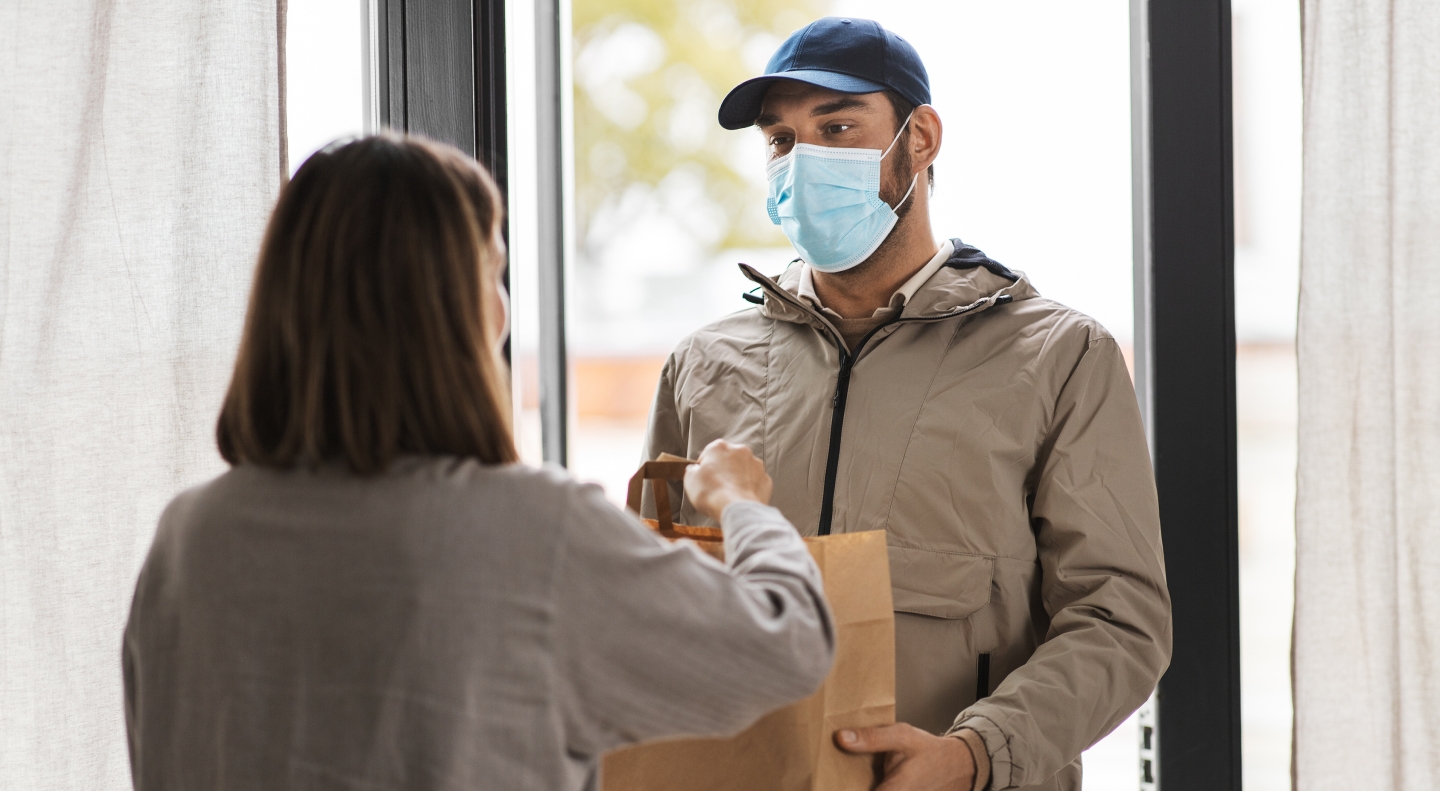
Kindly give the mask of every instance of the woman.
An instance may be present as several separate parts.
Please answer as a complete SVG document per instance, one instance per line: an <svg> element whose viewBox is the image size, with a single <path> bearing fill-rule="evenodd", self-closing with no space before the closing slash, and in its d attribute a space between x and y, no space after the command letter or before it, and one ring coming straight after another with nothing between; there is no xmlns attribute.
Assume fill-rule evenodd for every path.
<svg viewBox="0 0 1440 791"><path fill-rule="evenodd" d="M664 544L640 524L561 472L517 466L497 349L505 332L499 195L485 171L456 150L412 138L380 135L323 150L306 162L282 192L263 244L237 363L218 423L218 445L232 470L176 498L165 511L135 594L122 652L132 770L136 789L573 789L593 781L599 755L622 744L666 735L729 733L816 688L828 670L834 641L819 575L796 531L768 505L771 481L749 450L717 442L685 479L687 495L724 527L728 566L712 561L692 546Z"/></svg>

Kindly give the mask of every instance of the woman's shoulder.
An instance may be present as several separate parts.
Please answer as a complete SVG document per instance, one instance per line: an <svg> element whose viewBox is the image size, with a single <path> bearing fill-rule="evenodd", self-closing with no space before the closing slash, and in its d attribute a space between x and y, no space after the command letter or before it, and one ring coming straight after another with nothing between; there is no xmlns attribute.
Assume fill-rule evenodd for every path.
<svg viewBox="0 0 1440 791"><path fill-rule="evenodd" d="M386 487L395 487L394 495L403 498L418 498L446 510L454 509L458 513L483 513L494 516L509 514L515 521L566 521L578 515L592 515L598 509L613 510L599 486L579 481L562 468L554 465L533 466L520 463L493 465L466 458L413 456L399 459L384 476Z"/></svg>
<svg viewBox="0 0 1440 791"><path fill-rule="evenodd" d="M407 457L396 462L386 475L403 484L411 484L434 490L450 490L461 496L471 495L528 500L546 499L558 502L571 502L577 499L588 499L596 486L579 482L561 467L549 464L538 467L520 463L497 465L485 464L473 459L450 457Z"/></svg>
<svg viewBox="0 0 1440 791"><path fill-rule="evenodd" d="M215 526L236 521L248 523L305 514L318 519L348 517L363 520L366 514L388 522L404 514L426 513L445 522L447 514L464 523L480 513L492 517L510 514L515 521L552 520L609 506L598 486L579 482L561 468L550 465L535 467L522 464L488 465L472 459L419 455L399 458L381 475L355 475L337 464L279 470L243 463L211 480L178 494L164 511L160 521L160 533L184 533L188 526L200 524Z"/></svg>
<svg viewBox="0 0 1440 791"><path fill-rule="evenodd" d="M233 468L206 481L193 485L174 496L162 511L159 521L159 529L163 532L168 525L184 524L195 521L195 513L213 507L216 501L223 498L227 489L231 488L236 469Z"/></svg>

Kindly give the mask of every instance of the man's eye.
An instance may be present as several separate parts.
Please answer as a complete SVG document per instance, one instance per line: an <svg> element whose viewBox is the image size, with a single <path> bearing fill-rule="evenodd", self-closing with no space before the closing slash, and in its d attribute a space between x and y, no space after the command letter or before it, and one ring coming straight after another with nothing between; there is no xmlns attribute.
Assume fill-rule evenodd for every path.
<svg viewBox="0 0 1440 791"><path fill-rule="evenodd" d="M784 146L790 142L790 138L781 136L778 136L771 139L771 145L777 147Z"/></svg>
<svg viewBox="0 0 1440 791"><path fill-rule="evenodd" d="M840 124L832 124L826 127L826 132L829 134L840 134L850 129L852 125Z"/></svg>

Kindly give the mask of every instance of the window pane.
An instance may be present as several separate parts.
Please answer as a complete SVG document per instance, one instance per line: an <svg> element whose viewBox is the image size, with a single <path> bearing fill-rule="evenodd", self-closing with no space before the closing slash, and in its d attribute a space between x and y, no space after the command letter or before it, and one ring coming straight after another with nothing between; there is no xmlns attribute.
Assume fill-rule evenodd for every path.
<svg viewBox="0 0 1440 791"><path fill-rule="evenodd" d="M937 165L933 217L937 234L962 238L1032 277L1041 292L1097 317L1128 347L1132 336L1128 9L1122 4L1075 4L1058 0L998 3L975 0L787 0L780 2L573 0L575 224L576 234L568 317L575 407L570 466L580 476L601 482L616 499L639 457L644 422L662 362L677 340L711 320L748 306L739 295L753 287L734 266L742 261L775 273L796 255L765 213L764 144L754 131L724 132L714 120L720 99L734 84L762 72L766 60L787 34L821 15L846 14L874 18L912 41L927 61L936 106L946 123L947 140Z"/></svg>
<svg viewBox="0 0 1440 791"><path fill-rule="evenodd" d="M361 134L365 127L365 51L368 44L362 31L368 0L289 0L286 13L286 108L289 165L291 174L318 148L341 136Z"/></svg>
<svg viewBox="0 0 1440 791"><path fill-rule="evenodd" d="M789 33L824 14L876 19L917 46L930 72L933 100L947 131L936 171L932 218L937 235L961 238L1030 277L1040 292L1100 319L1129 352L1133 335L1129 11L1127 3L1083 4L1057 0L789 0L779 3L744 0L573 0L576 244L568 315L575 405L570 466L580 477L600 482L617 502L639 457L651 397L663 359L680 338L717 317L749 307L739 295L753 287L734 266L741 261L777 273L796 255L765 213L764 145L755 131L723 132L714 120L720 100L738 81L761 73L770 54ZM1138 728L1134 717L1086 755L1085 789L1127 791L1139 788Z"/></svg>
<svg viewBox="0 0 1440 791"><path fill-rule="evenodd" d="M960 237L1006 265L1026 272L1040 293L1095 317L1128 346L1133 334L1129 24L1127 3L1073 3L1064 0L839 0L834 13L875 19L909 40L923 56L931 77L933 102L946 124L944 146L937 162L932 218L937 234Z"/></svg>
<svg viewBox="0 0 1440 791"><path fill-rule="evenodd" d="M645 423L660 368L675 342L698 327L748 305L739 295L753 287L735 267L741 260L767 271L779 271L795 255L765 211L764 146L756 133L722 131L715 121L720 100L735 83L761 72L770 54L786 34L824 13L827 4L813 0L644 2L640 0L575 0L573 4L575 201L575 253L568 318L575 404L570 466L580 477L600 481L613 498L623 498L623 484L638 463Z"/></svg>
<svg viewBox="0 0 1440 791"><path fill-rule="evenodd" d="M1290 655L1294 592L1294 529L1297 405L1295 334L1299 268L1301 158L1301 69L1299 4L1259 0L1233 0L1232 13L1237 360L1237 440L1239 480L1242 758L1243 783L1247 791L1289 791L1292 717Z"/></svg>

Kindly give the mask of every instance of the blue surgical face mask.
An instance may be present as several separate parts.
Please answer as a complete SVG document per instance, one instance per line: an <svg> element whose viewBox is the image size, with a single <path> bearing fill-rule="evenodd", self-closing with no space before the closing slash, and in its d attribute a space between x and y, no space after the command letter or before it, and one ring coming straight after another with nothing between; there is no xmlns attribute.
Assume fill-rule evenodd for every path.
<svg viewBox="0 0 1440 791"><path fill-rule="evenodd" d="M870 257L898 223L896 211L879 197L883 161L909 124L909 116L888 148L883 152L877 149L837 148L797 143L790 153L772 162L767 171L769 190L767 206L772 222L780 226L799 254L811 267L822 272L840 272L854 267ZM918 173L897 207L907 200L918 180Z"/></svg>

